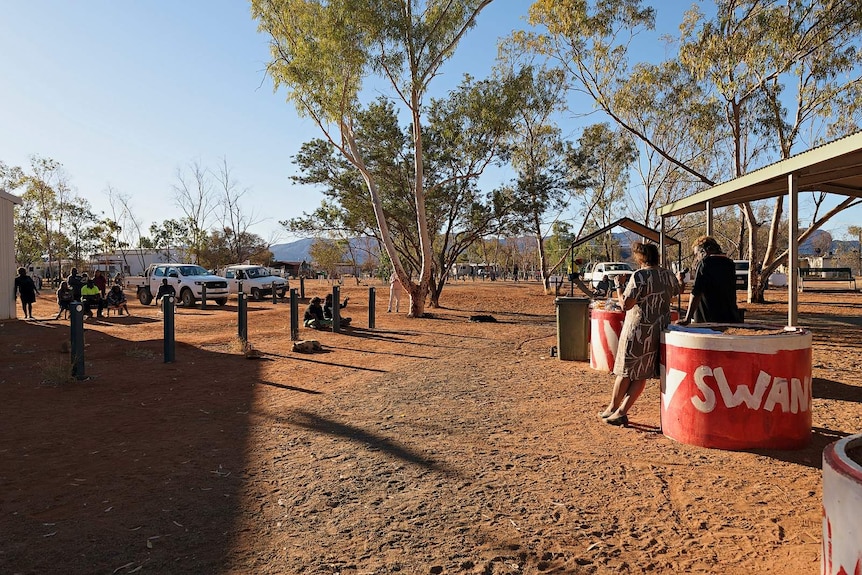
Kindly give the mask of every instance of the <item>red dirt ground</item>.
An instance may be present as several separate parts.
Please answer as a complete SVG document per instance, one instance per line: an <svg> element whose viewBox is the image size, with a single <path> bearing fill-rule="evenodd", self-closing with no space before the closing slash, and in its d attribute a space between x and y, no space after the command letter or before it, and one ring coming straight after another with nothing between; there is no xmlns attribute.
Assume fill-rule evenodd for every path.
<svg viewBox="0 0 862 575"><path fill-rule="evenodd" d="M354 327L339 334L301 329L301 337L319 339L326 352L308 355L291 352L287 304L250 303L249 339L264 357L249 361L237 350L235 299L224 308L178 310L176 362L163 363L162 324L155 307L129 304L133 315L86 322L86 381L58 383L69 362L67 321L5 321L0 333L0 574L359 574L714 573L818 573L821 539L821 451L829 442L862 429L860 333L862 295L850 293L803 293L799 323L814 331L813 442L800 451L729 452L678 444L659 433L659 383L653 380L631 414L632 428L612 428L595 417L607 401L612 378L582 362L560 361L547 355L555 340L554 300L533 283L450 284L429 319L378 313L376 330L367 329L368 286L343 285ZM786 295L768 291L775 304L747 305L746 319L786 323ZM55 305L47 295L35 304L37 318L54 317ZM331 287L312 281L305 288L309 295L324 295ZM493 314L499 323L468 323L472 314ZM378 311L385 311L385 286L378 284Z"/></svg>

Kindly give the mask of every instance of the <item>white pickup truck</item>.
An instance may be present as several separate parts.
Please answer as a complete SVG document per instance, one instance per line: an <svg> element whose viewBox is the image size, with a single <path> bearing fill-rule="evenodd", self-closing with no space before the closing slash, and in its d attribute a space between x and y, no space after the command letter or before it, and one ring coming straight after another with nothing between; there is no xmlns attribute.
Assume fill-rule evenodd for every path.
<svg viewBox="0 0 862 575"><path fill-rule="evenodd" d="M267 296L271 296L274 289L278 298L284 298L289 286L286 279L272 274L268 268L258 265L231 265L220 272L228 282L229 292L232 296L238 293L241 283L245 292L250 293L253 300L258 301Z"/></svg>
<svg viewBox="0 0 862 575"><path fill-rule="evenodd" d="M618 275L631 275L635 271L632 265L626 262L597 262L587 269L583 275L583 281L595 290L604 276L607 276L609 280L613 281L614 277Z"/></svg>
<svg viewBox="0 0 862 575"><path fill-rule="evenodd" d="M154 264L150 265L143 276L134 276L126 279L126 287L136 290L139 301L144 305L149 305L157 293L163 279L167 279L169 285L173 286L179 299L183 305L189 307L202 298L203 287L206 286L206 300L214 300L217 305L222 306L227 302L229 293L227 280L223 277L213 275L203 267L193 264L184 264L170 263L168 264Z"/></svg>

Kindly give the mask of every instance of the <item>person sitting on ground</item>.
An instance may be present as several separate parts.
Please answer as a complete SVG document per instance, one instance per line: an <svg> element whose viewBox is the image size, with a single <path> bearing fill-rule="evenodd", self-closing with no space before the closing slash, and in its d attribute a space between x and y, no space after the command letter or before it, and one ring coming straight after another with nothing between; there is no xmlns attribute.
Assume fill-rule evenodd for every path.
<svg viewBox="0 0 862 575"><path fill-rule="evenodd" d="M325 299L323 310L324 318L332 322L334 316L333 313L333 298L332 294L328 294ZM339 320L341 325L349 325L352 320L352 318L339 315ZM346 307L349 299L346 297L343 302L339 307L340 310Z"/></svg>
<svg viewBox="0 0 862 575"><path fill-rule="evenodd" d="M81 289L81 300L84 305L84 313L88 318L93 317L92 309L95 305L97 308L97 313L98 317L103 317L104 301L102 298L100 290L95 284L92 278L88 278L85 284Z"/></svg>
<svg viewBox="0 0 862 575"><path fill-rule="evenodd" d="M74 294L67 281L63 280L56 292L58 308L58 313L55 319L59 319L61 315L67 316L69 311L71 302L74 301Z"/></svg>
<svg viewBox="0 0 862 575"><path fill-rule="evenodd" d="M304 316L304 326L315 329L323 329L327 327L331 327L332 322L324 317L324 313L321 304L322 300L318 297L313 297L305 311Z"/></svg>
<svg viewBox="0 0 862 575"><path fill-rule="evenodd" d="M122 315L122 311L125 310L126 315L130 315L127 305L127 300L122 288L118 285L113 285L107 295L106 302L108 307L117 309L118 315Z"/></svg>
<svg viewBox="0 0 862 575"><path fill-rule="evenodd" d="M176 296L176 291L173 285L170 285L167 278L163 278L162 283L159 287L155 300L155 305L158 305L160 301L163 297L170 296Z"/></svg>

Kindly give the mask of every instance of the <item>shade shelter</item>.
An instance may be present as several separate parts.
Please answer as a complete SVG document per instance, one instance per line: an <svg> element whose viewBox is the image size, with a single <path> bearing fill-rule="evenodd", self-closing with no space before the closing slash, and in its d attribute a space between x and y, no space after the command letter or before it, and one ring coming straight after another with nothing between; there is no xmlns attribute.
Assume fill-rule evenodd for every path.
<svg viewBox="0 0 862 575"><path fill-rule="evenodd" d="M16 318L16 303L12 296L15 272L14 227L14 206L22 203L21 198L0 190L0 320Z"/></svg>
<svg viewBox="0 0 862 575"><path fill-rule="evenodd" d="M707 215L707 234L712 234L712 212L714 208L736 205L746 202L784 196L788 196L788 326L796 326L798 317L798 279L799 192L825 192L853 198L862 198L862 131L799 154L664 206L656 210L664 223L664 218L705 211Z"/></svg>
<svg viewBox="0 0 862 575"><path fill-rule="evenodd" d="M650 228L638 222L627 217L624 217L587 235L580 238L570 245L569 250L573 254L576 247L590 241L615 228L620 227L624 228L659 244L661 257L663 262L665 261L665 249L667 245L675 245L679 246L680 242L671 236L661 233L661 231ZM681 258L681 252L678 256L678 262Z"/></svg>

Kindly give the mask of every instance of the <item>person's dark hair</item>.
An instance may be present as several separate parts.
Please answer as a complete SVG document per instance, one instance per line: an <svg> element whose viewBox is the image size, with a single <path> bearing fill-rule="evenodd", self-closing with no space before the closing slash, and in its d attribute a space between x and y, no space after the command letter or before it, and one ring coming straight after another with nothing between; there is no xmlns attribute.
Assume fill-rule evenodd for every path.
<svg viewBox="0 0 862 575"><path fill-rule="evenodd" d="M26 275L26 269L23 267L19 267L17 271L17 272L19 276L23 276Z"/></svg>
<svg viewBox="0 0 862 575"><path fill-rule="evenodd" d="M721 247L713 237L705 235L696 239L692 246L695 249L701 250L707 254L717 254L722 253Z"/></svg>
<svg viewBox="0 0 862 575"><path fill-rule="evenodd" d="M638 263L653 266L658 265L659 261L659 254L657 246L655 244L649 243L635 242L632 246L633 254Z"/></svg>

